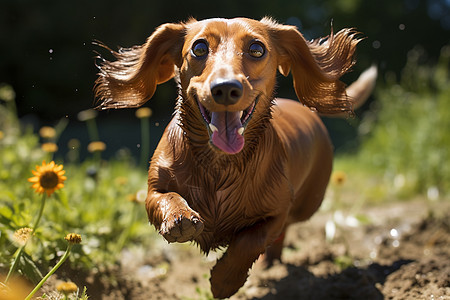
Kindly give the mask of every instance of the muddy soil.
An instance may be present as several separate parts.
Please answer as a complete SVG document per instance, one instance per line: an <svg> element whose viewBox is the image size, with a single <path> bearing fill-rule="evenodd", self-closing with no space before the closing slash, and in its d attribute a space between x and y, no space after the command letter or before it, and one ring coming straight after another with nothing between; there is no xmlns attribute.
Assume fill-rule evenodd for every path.
<svg viewBox="0 0 450 300"><path fill-rule="evenodd" d="M281 299L415 299L450 299L450 201L431 203L423 200L383 204L384 205L363 209L365 222L359 223L344 213L333 214L337 224L333 241L326 241L324 225L333 218L330 212L318 212L310 221L292 226L288 231L282 262L265 269L260 262L255 264L245 285L231 299L235 300L254 299L268 300ZM209 271L221 253L212 253L204 258L194 244L167 244L161 240L160 245L151 251L137 247L123 252L120 266L113 270L114 280L100 274L91 274L73 277L79 286L86 285L90 299L114 300L125 299L141 300L146 299L212 299L209 289Z"/></svg>

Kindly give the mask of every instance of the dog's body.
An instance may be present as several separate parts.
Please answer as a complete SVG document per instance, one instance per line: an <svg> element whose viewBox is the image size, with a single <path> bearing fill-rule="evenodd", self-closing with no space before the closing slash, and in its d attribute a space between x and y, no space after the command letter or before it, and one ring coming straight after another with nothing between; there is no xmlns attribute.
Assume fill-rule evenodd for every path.
<svg viewBox="0 0 450 300"><path fill-rule="evenodd" d="M338 79L354 64L352 57L358 40L352 30L344 30L320 42L307 42L293 26L280 25L268 19L258 21L246 19L212 19L198 22L193 20L183 24L167 24L158 28L144 46L116 52L117 62L103 62L96 88L97 94L102 101L101 108L135 107L141 105L153 95L157 84L164 82L177 75L180 85L180 95L174 117L166 129L153 156L149 171L149 190L146 204L149 220L169 242L195 241L205 253L219 247L229 247L211 272L211 286L214 297L230 297L245 283L249 269L260 254L265 253L268 261L280 258L285 230L289 224L307 219L320 207L332 167L332 147L326 130L316 112L327 114L345 114L352 110L352 105L362 103L371 91L376 74L360 79L347 89L353 98L347 98L345 87ZM303 105L296 101L273 98L277 68L285 77L292 70L296 92Z"/></svg>

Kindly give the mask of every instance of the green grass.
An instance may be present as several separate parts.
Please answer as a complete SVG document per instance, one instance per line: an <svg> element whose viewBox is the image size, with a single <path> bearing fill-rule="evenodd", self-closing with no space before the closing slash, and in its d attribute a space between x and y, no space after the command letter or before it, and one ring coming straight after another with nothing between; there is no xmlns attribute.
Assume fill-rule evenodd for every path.
<svg viewBox="0 0 450 300"><path fill-rule="evenodd" d="M425 195L431 198L447 197L450 190L450 115L450 82L449 78L450 46L442 48L440 61L435 65L423 65L419 63L424 54L419 48L413 49L408 56L408 60L399 80L387 73L386 84L377 87L375 94L375 108L366 114L359 127L361 134L361 147L355 155L342 155L337 157L335 164L335 169L341 169L352 174L352 187L356 187L370 200L375 201L393 197L402 198L409 198L416 195Z"/></svg>
<svg viewBox="0 0 450 300"><path fill-rule="evenodd" d="M74 247L68 260L72 268L89 270L105 268L116 263L123 248L135 242L144 247L152 247L156 235L149 225L142 200L142 195L146 195L147 175L145 170L135 167L131 157L123 157L119 159L108 161L101 160L94 152L91 157L80 163L67 163L56 160L57 165L63 163L67 179L64 183L64 187L47 198L41 221L34 235L26 245L15 275L23 275L36 284L41 278L59 260L67 245L63 237L72 232L80 234L84 240L81 244ZM30 172L45 160L49 162L54 154L41 150L41 144L45 140L26 128L21 128L16 116L13 101L2 98L0 102L0 267L0 274L7 274L19 246L14 240L14 231L24 227L31 227L39 211L42 196L35 193L27 179L34 175ZM3 85L0 89L0 98L8 87Z"/></svg>

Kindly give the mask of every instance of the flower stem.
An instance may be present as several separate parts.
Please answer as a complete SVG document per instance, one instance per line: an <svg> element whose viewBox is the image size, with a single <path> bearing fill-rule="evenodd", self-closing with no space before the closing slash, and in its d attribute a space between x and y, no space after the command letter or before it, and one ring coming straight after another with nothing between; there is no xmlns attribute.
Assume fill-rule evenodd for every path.
<svg viewBox="0 0 450 300"><path fill-rule="evenodd" d="M10 268L6 278L5 280L5 284L8 282L11 276L15 271L17 267L21 255L25 246L26 245L24 245L19 248L18 248L16 252L14 261Z"/></svg>
<svg viewBox="0 0 450 300"><path fill-rule="evenodd" d="M40 208L39 212L38 217L35 222L32 228L32 231L31 236L35 233L36 229L40 222L43 212L46 200L46 195L44 192L42 199Z"/></svg>
<svg viewBox="0 0 450 300"><path fill-rule="evenodd" d="M24 245L20 246L16 252L14 261L10 268L10 269L5 280L5 283L7 283L11 276L15 271L17 268L22 253L26 245L28 240L27 240ZM43 195L39 212L38 217L35 222L33 228L32 226L32 231L30 237L34 234L42 216L46 200L46 196L44 193Z"/></svg>
<svg viewBox="0 0 450 300"><path fill-rule="evenodd" d="M70 251L73 245L69 243L68 247L67 247L66 251L61 259L47 274L35 287L25 299L26 300L27 300L31 299L33 295L37 292L48 279L51 275L53 275L56 271L65 261L69 256L70 255Z"/></svg>
<svg viewBox="0 0 450 300"><path fill-rule="evenodd" d="M91 141L98 141L99 139L99 133L98 128L96 123L95 118L85 121L88 129L88 134Z"/></svg>

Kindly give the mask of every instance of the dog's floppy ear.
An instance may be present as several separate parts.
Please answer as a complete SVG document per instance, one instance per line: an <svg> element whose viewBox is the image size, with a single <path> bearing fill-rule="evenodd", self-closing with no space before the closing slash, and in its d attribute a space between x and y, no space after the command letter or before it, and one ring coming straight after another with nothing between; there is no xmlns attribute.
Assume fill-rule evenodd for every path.
<svg viewBox="0 0 450 300"><path fill-rule="evenodd" d="M104 60L98 65L99 71L95 86L95 95L100 103L97 109L136 107L140 106L150 99L153 95L156 89L157 84L163 83L174 77L175 73L175 65L180 66L182 60L181 55L181 51L184 40L185 25L181 24L164 24L157 28L153 34L149 37L144 45L121 49L117 52L111 50L105 46L101 45L107 49L115 56L117 60L112 62Z"/></svg>
<svg viewBox="0 0 450 300"><path fill-rule="evenodd" d="M320 113L329 114L347 112L352 112L352 101L346 96L345 85L338 79L353 66L354 62L353 56L358 42L361 40L356 37L357 32L352 29L345 29L340 31L336 34L331 33L327 38L311 41L306 41L302 34L293 26L285 25L281 25L269 19L265 18L261 22L265 23L268 27L278 53L278 64L280 73L286 76L292 71L294 87L297 95L299 99L303 104Z"/></svg>

